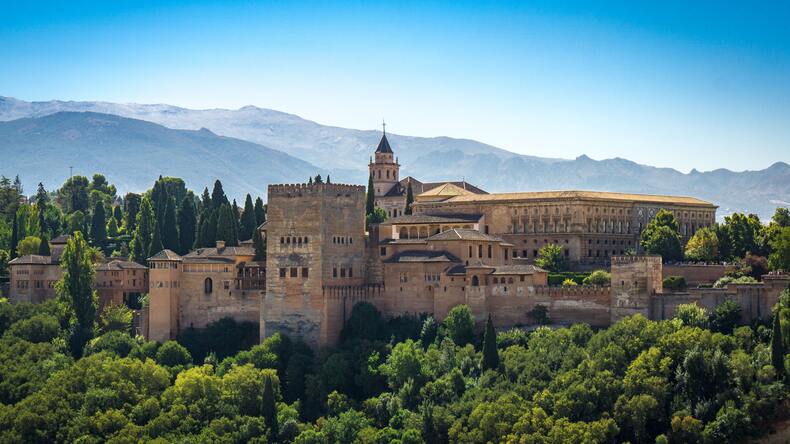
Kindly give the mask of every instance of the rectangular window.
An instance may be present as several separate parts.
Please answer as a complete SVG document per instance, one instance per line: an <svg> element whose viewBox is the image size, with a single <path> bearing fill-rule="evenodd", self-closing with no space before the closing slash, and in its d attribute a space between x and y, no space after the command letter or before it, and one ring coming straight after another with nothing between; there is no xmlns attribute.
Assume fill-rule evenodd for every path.
<svg viewBox="0 0 790 444"><path fill-rule="evenodd" d="M346 276L346 271L345 267L341 267L340 270L340 276L341 278L345 278Z"/></svg>
<svg viewBox="0 0 790 444"><path fill-rule="evenodd" d="M290 277L294 278L298 277L297 274L297 268L295 267L291 267L290 270Z"/></svg>
<svg viewBox="0 0 790 444"><path fill-rule="evenodd" d="M337 268L335 267L333 267L333 278L337 278L338 277Z"/></svg>
<svg viewBox="0 0 790 444"><path fill-rule="evenodd" d="M351 278L353 277L353 268L351 267L349 267L348 272L348 277Z"/></svg>
<svg viewBox="0 0 790 444"><path fill-rule="evenodd" d="M483 247L482 245L478 245L478 258L482 258L483 256Z"/></svg>
<svg viewBox="0 0 790 444"><path fill-rule="evenodd" d="M308 269L307 267L303 267L302 270L302 276L303 278L307 278L308 276Z"/></svg>
<svg viewBox="0 0 790 444"><path fill-rule="evenodd" d="M279 268L279 277L281 278L285 278L286 276L286 269L284 268Z"/></svg>
<svg viewBox="0 0 790 444"><path fill-rule="evenodd" d="M380 250L380 254L381 256L385 256L386 254L386 247L381 247Z"/></svg>

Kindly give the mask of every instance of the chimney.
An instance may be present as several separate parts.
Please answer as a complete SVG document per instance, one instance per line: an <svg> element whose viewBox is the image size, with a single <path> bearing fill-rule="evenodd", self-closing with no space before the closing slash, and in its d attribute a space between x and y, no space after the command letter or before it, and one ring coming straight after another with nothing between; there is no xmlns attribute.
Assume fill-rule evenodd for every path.
<svg viewBox="0 0 790 444"><path fill-rule="evenodd" d="M216 248L219 250L221 250L225 248L225 241L223 240L217 240L216 243Z"/></svg>

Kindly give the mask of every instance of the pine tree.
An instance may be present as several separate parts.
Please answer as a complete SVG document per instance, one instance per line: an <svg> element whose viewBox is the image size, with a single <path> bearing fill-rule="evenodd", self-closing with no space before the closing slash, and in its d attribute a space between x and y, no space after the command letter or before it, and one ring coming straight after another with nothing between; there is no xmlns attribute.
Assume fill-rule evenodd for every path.
<svg viewBox="0 0 790 444"><path fill-rule="evenodd" d="M178 228L176 217L176 203L174 197L169 197L166 207L162 230L162 243L165 249L169 249L173 251L178 251L180 247Z"/></svg>
<svg viewBox="0 0 790 444"><path fill-rule="evenodd" d="M266 221L266 211L262 199L258 197L255 202L255 210L256 228Z"/></svg>
<svg viewBox="0 0 790 444"><path fill-rule="evenodd" d="M91 221L91 227L90 234L93 245L103 249L107 242L106 223L106 217L103 201L97 201L95 205Z"/></svg>
<svg viewBox="0 0 790 444"><path fill-rule="evenodd" d="M491 316L489 315L487 320L482 351L482 366L483 370L497 370L500 363L496 341L496 333L493 326Z"/></svg>
<svg viewBox="0 0 790 444"><path fill-rule="evenodd" d="M10 243L10 259L13 259L17 257L17 248L19 240L19 229L18 218L16 214L13 214L13 220L12 231Z"/></svg>
<svg viewBox="0 0 790 444"><path fill-rule="evenodd" d="M242 241L251 239L257 226L254 207L250 194L247 194L245 199L244 210L241 217L241 221L239 233L239 237Z"/></svg>
<svg viewBox="0 0 790 444"><path fill-rule="evenodd" d="M785 373L784 363L785 353L780 322L780 317L779 310L776 310L774 314L772 338L771 339L771 362L775 369L779 379L784 379Z"/></svg>
<svg viewBox="0 0 790 444"><path fill-rule="evenodd" d="M266 242L263 238L261 231L256 228L254 231L253 240L253 244L255 252L254 261L266 261Z"/></svg>
<svg viewBox="0 0 790 444"><path fill-rule="evenodd" d="M373 176L374 175L370 174L368 183L366 199L366 215L374 214L375 206L375 198L373 180Z"/></svg>
<svg viewBox="0 0 790 444"><path fill-rule="evenodd" d="M210 201L212 208L216 209L229 202L224 192L223 187L220 181L216 180L213 188Z"/></svg>
<svg viewBox="0 0 790 444"><path fill-rule="evenodd" d="M50 202L49 196L46 190L43 185L43 183L39 182L37 190L35 203L40 206L46 206Z"/></svg>
<svg viewBox="0 0 790 444"><path fill-rule="evenodd" d="M164 249L162 241L161 233L161 229L159 225L158 221L156 221L149 250L148 253L148 257L153 256L158 253Z"/></svg>
<svg viewBox="0 0 790 444"><path fill-rule="evenodd" d="M77 231L68 242L61 255L60 261L63 272L60 279L56 285L57 294L67 307L71 315L71 325L69 335L69 344L72 355L76 358L80 357L86 344L93 336L97 307L96 293L92 288L94 277L94 268L91 262L91 254L90 249L81 232Z"/></svg>
<svg viewBox="0 0 790 444"><path fill-rule="evenodd" d="M184 197L178 216L178 222L179 228L178 232L179 236L179 247L176 251L182 255L189 252L196 240L196 218L194 202L192 198L189 195Z"/></svg>
<svg viewBox="0 0 790 444"><path fill-rule="evenodd" d="M411 182L409 180L407 188L406 203L404 214L409 215L413 214L412 213L412 205L414 201L414 196L413 194Z"/></svg>
<svg viewBox="0 0 790 444"><path fill-rule="evenodd" d="M144 265L149 256L150 248L156 224L152 206L149 198L145 197L142 201L135 224L136 228L134 235L132 252L134 261Z"/></svg>
<svg viewBox="0 0 790 444"><path fill-rule="evenodd" d="M270 441L275 442L277 441L277 437L279 433L277 419L277 415L275 395L271 377L266 377L262 398L262 409L261 407L262 414L270 432Z"/></svg>
<svg viewBox="0 0 790 444"><path fill-rule="evenodd" d="M46 235L42 234L38 252L38 255L43 256L50 256L51 254L50 248L49 241Z"/></svg>

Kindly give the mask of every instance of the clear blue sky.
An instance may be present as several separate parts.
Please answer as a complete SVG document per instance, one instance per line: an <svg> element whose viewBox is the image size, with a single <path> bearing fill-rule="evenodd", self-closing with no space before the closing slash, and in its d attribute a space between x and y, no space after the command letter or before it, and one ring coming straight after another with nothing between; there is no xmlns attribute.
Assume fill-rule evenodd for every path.
<svg viewBox="0 0 790 444"><path fill-rule="evenodd" d="M642 163L688 169L762 169L777 161L790 161L790 2L632 2L431 2L200 2L138 1L0 2L0 94L27 100L101 100L121 102L163 103L200 108L235 108L250 104L293 113L325 124L364 129L377 128L384 117L390 130L401 135L469 137L523 154L569 158L584 154L594 158L624 157Z"/></svg>

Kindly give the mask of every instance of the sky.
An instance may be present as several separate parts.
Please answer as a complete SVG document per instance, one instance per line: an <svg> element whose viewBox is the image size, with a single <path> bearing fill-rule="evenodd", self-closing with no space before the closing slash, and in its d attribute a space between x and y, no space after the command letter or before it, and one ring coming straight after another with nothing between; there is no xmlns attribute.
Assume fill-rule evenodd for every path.
<svg viewBox="0 0 790 444"><path fill-rule="evenodd" d="M251 105L292 113L323 124L360 129L375 129L386 119L389 132L417 136L445 136L474 139L518 153L545 157L572 158L585 154L595 159L620 157L651 165L705 171L721 168L736 170L763 169L777 161L790 162L790 1L756 2L519 1L515 2L361 1L186 2L137 0L48 2L0 0L0 94L24 100L87 100L170 104L193 108L235 108Z"/></svg>

